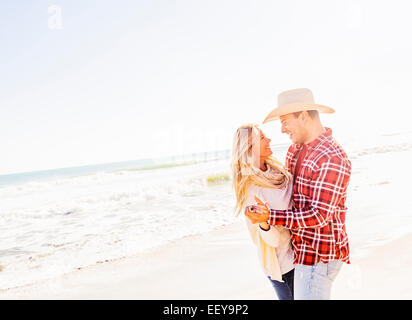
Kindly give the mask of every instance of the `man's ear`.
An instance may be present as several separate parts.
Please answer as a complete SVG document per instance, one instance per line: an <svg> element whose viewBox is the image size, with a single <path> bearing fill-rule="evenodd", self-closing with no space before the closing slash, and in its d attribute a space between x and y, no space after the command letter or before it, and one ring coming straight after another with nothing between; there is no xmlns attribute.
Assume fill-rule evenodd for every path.
<svg viewBox="0 0 412 320"><path fill-rule="evenodd" d="M300 119L303 121L307 121L310 117L309 113L306 111L302 111L299 115L299 117L301 117Z"/></svg>

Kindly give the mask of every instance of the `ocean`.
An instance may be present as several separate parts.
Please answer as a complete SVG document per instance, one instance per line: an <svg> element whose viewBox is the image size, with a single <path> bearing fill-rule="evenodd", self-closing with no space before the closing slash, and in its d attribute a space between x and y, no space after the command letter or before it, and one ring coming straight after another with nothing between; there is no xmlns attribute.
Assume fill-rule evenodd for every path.
<svg viewBox="0 0 412 320"><path fill-rule="evenodd" d="M157 159L148 159L0 176L0 271L0 289L15 287L58 276L82 267L113 259L129 256L183 237L205 232L237 221L233 211L235 198L231 188L230 173L230 149ZM393 132L368 139L351 138L342 143L352 162L353 170L348 195L347 228L354 257L364 254L371 247L395 239L411 231L410 197L406 180L407 166L412 158L412 132ZM289 144L272 145L272 150L277 158L283 160Z"/></svg>

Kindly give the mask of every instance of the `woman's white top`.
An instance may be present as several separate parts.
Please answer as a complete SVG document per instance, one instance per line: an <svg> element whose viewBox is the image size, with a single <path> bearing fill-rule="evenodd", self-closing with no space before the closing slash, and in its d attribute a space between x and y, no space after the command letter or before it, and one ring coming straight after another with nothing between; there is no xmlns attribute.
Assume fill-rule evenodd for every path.
<svg viewBox="0 0 412 320"><path fill-rule="evenodd" d="M264 271L273 280L282 281L282 275L290 271L294 268L293 259L293 252L290 240L290 231L282 226L270 226L268 232L259 227L259 223L254 224L245 216L246 223L251 237L257 248L259 260ZM293 182L291 178L288 185L283 189L268 188L252 185L248 189L246 201L246 206L257 204L253 196L256 196L268 204L271 209L284 210L291 208L291 198L293 190Z"/></svg>

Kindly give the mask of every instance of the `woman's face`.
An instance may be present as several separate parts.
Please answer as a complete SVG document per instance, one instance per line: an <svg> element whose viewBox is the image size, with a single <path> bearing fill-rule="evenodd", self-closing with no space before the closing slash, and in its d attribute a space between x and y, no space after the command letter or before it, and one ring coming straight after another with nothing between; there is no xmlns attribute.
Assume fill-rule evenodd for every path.
<svg viewBox="0 0 412 320"><path fill-rule="evenodd" d="M273 153L271 149L269 143L270 145L271 140L265 136L263 132L259 129L257 139L252 146L252 151L254 154L255 158L260 159L265 159L269 157Z"/></svg>

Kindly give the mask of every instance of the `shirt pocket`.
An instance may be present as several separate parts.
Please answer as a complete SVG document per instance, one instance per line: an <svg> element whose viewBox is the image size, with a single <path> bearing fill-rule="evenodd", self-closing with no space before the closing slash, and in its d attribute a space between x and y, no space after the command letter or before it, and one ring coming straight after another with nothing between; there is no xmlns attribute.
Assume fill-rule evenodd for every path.
<svg viewBox="0 0 412 320"><path fill-rule="evenodd" d="M308 160L304 161L300 171L300 175L297 178L296 184L297 186L297 190L295 189L299 195L300 197L302 196L306 198L306 201L310 199L312 195L312 181L314 173L314 171ZM301 197L300 199L299 203L303 202Z"/></svg>

